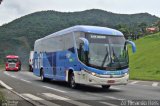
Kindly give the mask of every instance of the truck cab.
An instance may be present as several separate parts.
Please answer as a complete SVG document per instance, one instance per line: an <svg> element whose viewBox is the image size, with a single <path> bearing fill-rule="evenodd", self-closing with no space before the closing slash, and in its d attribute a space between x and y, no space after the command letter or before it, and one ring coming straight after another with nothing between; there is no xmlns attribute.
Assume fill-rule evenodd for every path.
<svg viewBox="0 0 160 106"><path fill-rule="evenodd" d="M13 55L10 55L6 56L6 57L5 61L6 59L5 67L6 71L17 71L21 70L21 62L19 58L19 56Z"/></svg>
<svg viewBox="0 0 160 106"><path fill-rule="evenodd" d="M29 71L32 72L33 72L33 61L34 51L30 51L29 60Z"/></svg>

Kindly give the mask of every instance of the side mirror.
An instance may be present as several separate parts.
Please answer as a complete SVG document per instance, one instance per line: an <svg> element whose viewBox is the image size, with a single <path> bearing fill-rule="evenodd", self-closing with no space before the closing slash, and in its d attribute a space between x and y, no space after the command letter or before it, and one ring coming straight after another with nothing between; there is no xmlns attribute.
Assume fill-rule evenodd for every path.
<svg viewBox="0 0 160 106"><path fill-rule="evenodd" d="M134 42L127 40L126 41L127 44L131 44L132 48L132 52L135 53L136 51L136 46Z"/></svg>
<svg viewBox="0 0 160 106"><path fill-rule="evenodd" d="M89 51L89 41L85 38L78 38L83 41L84 44L83 49L86 53L87 52Z"/></svg>

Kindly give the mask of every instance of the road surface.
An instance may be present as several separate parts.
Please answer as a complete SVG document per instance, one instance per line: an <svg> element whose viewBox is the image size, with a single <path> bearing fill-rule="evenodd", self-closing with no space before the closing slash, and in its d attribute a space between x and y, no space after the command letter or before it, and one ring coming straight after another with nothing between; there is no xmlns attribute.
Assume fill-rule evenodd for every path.
<svg viewBox="0 0 160 106"><path fill-rule="evenodd" d="M86 86L82 85L77 89L72 89L68 87L67 83L63 82L54 81L48 82L42 82L40 78L36 76L34 76L32 72L25 71L13 72L9 72L1 70L0 73L0 84L12 91L24 99L30 102L30 106L36 105L34 106L128 106L137 106L141 105L156 106L160 106L160 82L137 81L129 81L128 85L118 86L113 86L108 90L104 90L99 86Z"/></svg>

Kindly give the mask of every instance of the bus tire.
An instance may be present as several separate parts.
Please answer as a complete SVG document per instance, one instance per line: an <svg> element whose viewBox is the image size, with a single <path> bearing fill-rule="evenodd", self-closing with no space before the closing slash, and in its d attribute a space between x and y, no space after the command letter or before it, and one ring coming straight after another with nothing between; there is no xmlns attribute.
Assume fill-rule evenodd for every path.
<svg viewBox="0 0 160 106"><path fill-rule="evenodd" d="M109 89L110 87L110 85L102 85L102 89Z"/></svg>
<svg viewBox="0 0 160 106"><path fill-rule="evenodd" d="M40 74L41 79L44 83L45 82L48 80L44 77L44 73L43 69L41 69Z"/></svg>
<svg viewBox="0 0 160 106"><path fill-rule="evenodd" d="M73 72L69 74L69 86L74 89L75 87L76 89L77 85L75 82L75 77Z"/></svg>

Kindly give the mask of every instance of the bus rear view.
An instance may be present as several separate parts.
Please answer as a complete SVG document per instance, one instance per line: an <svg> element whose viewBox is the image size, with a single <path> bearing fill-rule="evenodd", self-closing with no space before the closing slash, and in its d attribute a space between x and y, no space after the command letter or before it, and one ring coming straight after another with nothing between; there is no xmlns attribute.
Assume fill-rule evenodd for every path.
<svg viewBox="0 0 160 106"><path fill-rule="evenodd" d="M78 26L71 27L57 32L45 37L40 39L35 42L34 51L35 51L34 60L34 71L33 69L34 74L41 77L43 81L47 79L65 81L69 83L70 87L75 88L77 84L96 85L100 85L104 88L108 89L112 85L123 85L127 84L129 77L129 59L127 47L127 44L131 44L133 53L136 49L135 44L131 41L125 40L124 35L119 31L109 28L93 26L78 25Z"/></svg>

